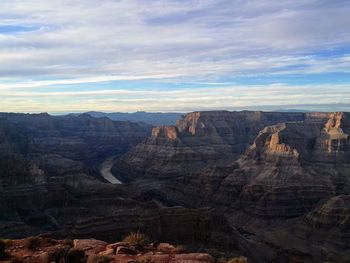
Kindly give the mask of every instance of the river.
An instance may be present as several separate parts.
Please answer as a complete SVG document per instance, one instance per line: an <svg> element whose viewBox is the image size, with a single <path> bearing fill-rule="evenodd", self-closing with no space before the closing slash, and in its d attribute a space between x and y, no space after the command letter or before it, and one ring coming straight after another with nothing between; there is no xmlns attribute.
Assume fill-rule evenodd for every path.
<svg viewBox="0 0 350 263"><path fill-rule="evenodd" d="M115 157L116 156L114 156L106 159L102 164L100 171L101 176L105 178L106 180L112 184L122 184L121 180L120 182L116 177L115 178L111 171Z"/></svg>

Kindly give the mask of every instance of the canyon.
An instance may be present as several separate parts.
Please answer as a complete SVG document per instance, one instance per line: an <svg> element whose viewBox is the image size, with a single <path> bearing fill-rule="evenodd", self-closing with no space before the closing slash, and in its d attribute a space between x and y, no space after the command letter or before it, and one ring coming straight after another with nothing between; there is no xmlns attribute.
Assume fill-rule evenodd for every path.
<svg viewBox="0 0 350 263"><path fill-rule="evenodd" d="M17 238L47 232L59 237L85 238L90 237L111 241L122 237L131 231L140 230L159 240L198 244L247 256L253 262L350 262L350 159L350 113L254 112L209 111L187 113L175 125L153 127L147 124L115 121L105 118L94 118L88 115L54 117L47 114L28 115L0 113L0 209L0 236Z"/></svg>
<svg viewBox="0 0 350 263"><path fill-rule="evenodd" d="M188 114L174 126L160 127L154 128L151 137L117 160L114 168L115 174L130 181L139 189L169 204L194 208L205 207L213 207L223 212L230 225L236 228L247 244L261 252L259 257L264 263L275 259L299 262L320 262L325 260L344 262L349 260L349 227L348 222L349 218L350 152L350 113L287 113L243 112L195 112Z"/></svg>
<svg viewBox="0 0 350 263"><path fill-rule="evenodd" d="M152 238L159 240L182 242L214 243L227 238L224 233L231 231L228 225L221 225L222 219L209 208L195 209L177 206L171 207L161 204L156 200L136 190L132 185L122 184L111 184L102 176L110 174L113 159L124 153L151 134L151 126L145 124L113 121L106 118L94 118L88 115L72 116L51 116L47 114L23 114L1 113L0 121L0 236L8 238L20 238L28 236L49 233L58 238L98 238L111 242L124 236L132 231L140 230ZM234 242L228 241L228 247ZM211 236L220 236L215 239Z"/></svg>

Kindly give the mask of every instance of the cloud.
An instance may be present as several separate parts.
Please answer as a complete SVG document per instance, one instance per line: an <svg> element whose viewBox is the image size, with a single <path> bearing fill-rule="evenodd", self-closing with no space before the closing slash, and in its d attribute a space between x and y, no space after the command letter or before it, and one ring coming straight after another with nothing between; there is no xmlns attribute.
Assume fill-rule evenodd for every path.
<svg viewBox="0 0 350 263"><path fill-rule="evenodd" d="M79 84L94 83L105 82L125 80L127 81L142 80L152 79L152 80L168 78L174 78L178 75L169 75L162 74L158 75L152 75L146 76L148 75L130 76L100 76L90 77L71 79L61 79L45 80L37 81L15 82L8 82L0 85L0 90L8 90L22 88L26 89L33 88L44 87L58 85L68 85Z"/></svg>
<svg viewBox="0 0 350 263"><path fill-rule="evenodd" d="M92 107L118 110L116 103L93 97L105 92L108 88L98 89L99 84L114 81L151 81L164 83L164 88L156 92L166 92L168 82L189 83L212 83L212 91L206 93L218 99L217 105L212 99L195 92L193 102L220 106L231 107L230 99L221 98L221 85L215 83L231 83L234 78L245 77L278 79L282 76L294 76L306 79L313 75L324 75L336 73L350 74L350 32L348 28L349 1L319 0L296 1L292 0L255 0L251 1L237 0L207 0L199 1L155 0L78 0L74 1L62 0L43 1L39 0L1 0L0 5L0 94L4 102L0 105L3 110L17 108L9 103L15 101L19 110L34 108L47 111L66 107L79 110L82 106L53 102L46 99L53 96L49 89L55 89L60 97L69 94L84 101L86 108L93 109ZM176 106L155 101L145 96L143 103L146 109L168 109ZM298 98L319 99L317 89L309 87L307 91L296 88ZM233 102L246 105L245 94L250 91L249 87L234 88L241 102L229 95ZM268 86L258 91L261 101L269 100L272 91ZM190 104L185 97L175 97L182 109L190 109ZM123 90L122 83L110 85L110 96L116 96L115 90ZM96 91L84 90L84 84L96 84ZM289 103L295 102L297 97L282 97ZM119 109L134 109L134 105L122 105ZM331 96L333 102L342 100ZM179 87L179 92L190 92ZM88 106L85 96L90 96ZM71 86L72 91L67 91L67 85Z"/></svg>
<svg viewBox="0 0 350 263"><path fill-rule="evenodd" d="M329 112L337 104L345 104L350 105L350 85L310 85L294 86L279 84L272 85L242 86L215 86L208 88L187 89L181 88L171 90L159 89L135 90L119 89L113 90L71 91L49 92L45 91L39 92L14 92L8 91L4 94L5 98L0 106L0 111L5 111L9 109L25 111L35 112L48 111L52 112L73 111L80 112L92 110L111 111L136 111L140 110L153 111L176 111L183 112L196 110L231 109L243 109L262 108L269 109L269 105L280 105L280 109L287 108L291 108L287 105L292 105L296 108L312 103L315 109L320 107L316 105L329 105ZM347 110L350 110L347 105Z"/></svg>
<svg viewBox="0 0 350 263"><path fill-rule="evenodd" d="M140 71L155 75L161 69L167 72L175 70L186 76L186 65L200 69L190 71L194 76L212 74L240 74L245 71L259 73L264 63L267 71L274 72L278 66L269 64L267 57L277 60L287 57L297 57L296 61L291 60L283 61L285 66L294 65L301 58L300 52L310 51L346 45L350 44L350 33L348 29L348 16L350 5L347 1L296 1L262 1L137 1L114 1L110 0L94 1L78 1L58 0L45 3L39 0L23 1L13 1L5 0L0 3L0 24L12 23L12 26L25 27L42 26L40 30L31 31L23 34L2 35L0 39L0 60L9 67L0 67L0 75L7 76L11 67L12 76L29 76L34 75L61 76L92 74L100 75L101 71L121 75L127 74L138 75ZM317 57L310 57L311 61L318 62ZM303 63L308 64L305 59Z"/></svg>

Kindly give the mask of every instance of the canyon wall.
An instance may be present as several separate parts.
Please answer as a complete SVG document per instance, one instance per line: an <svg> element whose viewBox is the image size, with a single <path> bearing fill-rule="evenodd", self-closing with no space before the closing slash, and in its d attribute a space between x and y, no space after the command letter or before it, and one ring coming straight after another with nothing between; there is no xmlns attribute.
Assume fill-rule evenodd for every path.
<svg viewBox="0 0 350 263"><path fill-rule="evenodd" d="M313 262L327 259L342 263L348 259L350 231L348 222L349 214L348 198L350 194L350 113L298 113L224 112L196 112L187 115L174 126L154 128L150 138L137 146L116 162L114 171L127 179L139 189L166 204L179 204L190 207L212 206L222 210L232 226L238 229L240 233L257 246L260 252L266 243L274 252L279 251L279 258L287 257L297 262Z"/></svg>
<svg viewBox="0 0 350 263"><path fill-rule="evenodd" d="M261 129L268 125L290 121L296 122L305 120L305 113L293 113L253 112L245 111L239 112L215 111L213 112L196 112L185 115L183 119L179 120L175 126L164 126L153 128L152 136L145 141L139 144L117 161L113 169L114 173L126 181L128 180L139 181L146 192L147 187L150 192L162 197L164 201L176 201L175 203L196 206L204 199L202 190L201 173L211 167L224 167L240 157L254 140ZM209 184L216 185L216 178L207 178L214 181Z"/></svg>
<svg viewBox="0 0 350 263"><path fill-rule="evenodd" d="M150 197L140 194L129 185L113 185L106 182L98 175L98 165L107 158L125 153L129 149L146 138L151 134L151 126L147 125L120 121L112 121L106 118L94 118L87 115L75 116L51 116L47 114L16 114L0 113L0 237L19 238L48 232L57 237L66 238L74 238L78 237L89 238L94 237L110 241L115 241L133 231L141 230L156 240L166 240L178 242L213 242L212 235L216 233L226 233L219 228L224 225L222 218L219 225L211 209L191 209L180 207L165 207L154 201Z"/></svg>
<svg viewBox="0 0 350 263"><path fill-rule="evenodd" d="M158 239L217 244L228 244L231 249L239 249L256 262L320 262L326 260L338 262L349 262L350 216L349 198L350 194L350 113L313 113L237 112L215 111L189 113L179 120L175 126L154 127L126 122L114 122L107 119L96 119L86 115L78 116L54 117L45 115L0 114L0 210L0 235L18 237L48 231L60 237L94 237L111 240L115 237L119 238L128 232L139 229ZM119 155L111 171L125 184L112 186L98 176L98 164L106 158Z"/></svg>

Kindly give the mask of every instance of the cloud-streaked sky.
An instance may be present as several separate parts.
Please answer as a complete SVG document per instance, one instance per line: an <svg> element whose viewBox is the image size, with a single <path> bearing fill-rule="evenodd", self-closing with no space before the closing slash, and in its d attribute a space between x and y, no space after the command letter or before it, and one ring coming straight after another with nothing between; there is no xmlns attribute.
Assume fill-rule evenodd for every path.
<svg viewBox="0 0 350 263"><path fill-rule="evenodd" d="M49 0L0 0L0 111L33 112L77 112L93 110L110 111L191 111L195 110L268 108L274 104L278 108L305 108L317 110L350 110L350 1L346 0L189 0Z"/></svg>

